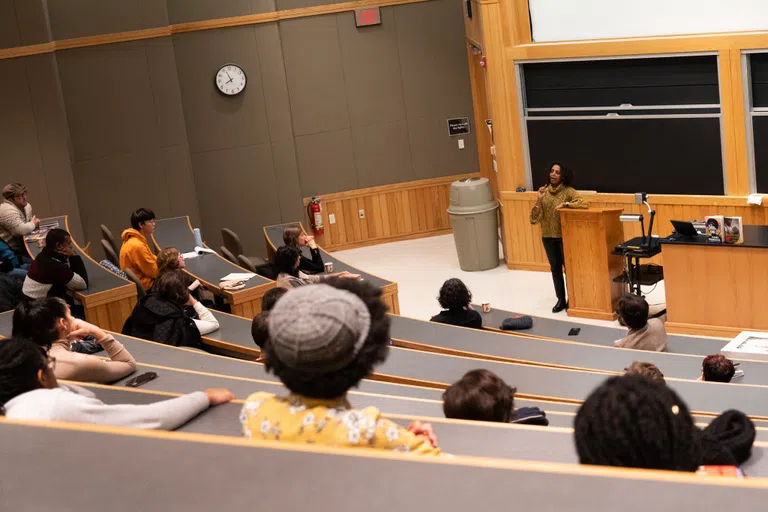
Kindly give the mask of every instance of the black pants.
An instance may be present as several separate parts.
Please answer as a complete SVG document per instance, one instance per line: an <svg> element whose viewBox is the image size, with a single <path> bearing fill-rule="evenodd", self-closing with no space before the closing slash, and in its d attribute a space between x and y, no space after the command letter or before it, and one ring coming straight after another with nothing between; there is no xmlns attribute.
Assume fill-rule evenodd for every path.
<svg viewBox="0 0 768 512"><path fill-rule="evenodd" d="M549 238L543 237L542 241L549 263L555 290L558 300L566 301L565 283L563 272L563 268L565 263L564 258L563 242L561 238Z"/></svg>

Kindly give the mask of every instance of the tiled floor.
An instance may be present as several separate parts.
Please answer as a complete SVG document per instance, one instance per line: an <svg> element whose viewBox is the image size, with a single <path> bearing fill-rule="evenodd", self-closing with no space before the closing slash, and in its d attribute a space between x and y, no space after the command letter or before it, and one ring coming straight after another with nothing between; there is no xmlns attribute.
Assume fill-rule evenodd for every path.
<svg viewBox="0 0 768 512"><path fill-rule="evenodd" d="M452 234L334 252L336 257L354 266L398 283L401 315L427 320L441 309L436 299L440 286L446 279L457 277L463 280L472 292L474 302L490 302L491 306L537 316L566 319L566 312L552 314L551 309L556 301L550 274L543 272L517 271L508 270L502 261L496 269L479 272L464 272L460 268ZM660 282L655 289L643 287L650 305L664 303L664 283ZM596 320L569 318L569 321L589 323L597 325L614 325L616 323Z"/></svg>

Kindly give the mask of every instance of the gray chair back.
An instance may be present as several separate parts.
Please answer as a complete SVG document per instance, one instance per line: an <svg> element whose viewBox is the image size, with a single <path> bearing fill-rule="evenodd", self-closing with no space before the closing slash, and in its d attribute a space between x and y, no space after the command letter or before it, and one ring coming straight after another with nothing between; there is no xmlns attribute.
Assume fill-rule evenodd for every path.
<svg viewBox="0 0 768 512"><path fill-rule="evenodd" d="M243 246L240 240L238 235L233 231L224 227L221 232L224 245L231 253L235 257L243 254Z"/></svg>
<svg viewBox="0 0 768 512"><path fill-rule="evenodd" d="M231 251L227 248L227 247L223 246L219 248L222 255L222 256L232 263L236 265L239 265L238 261Z"/></svg>
<svg viewBox="0 0 768 512"><path fill-rule="evenodd" d="M257 273L256 268L250 259L241 254L237 256L237 264L242 267L250 271L250 272Z"/></svg>
<svg viewBox="0 0 768 512"><path fill-rule="evenodd" d="M119 268L120 266L119 262L119 258L114 248L110 242L106 239L101 239L101 245L103 249L106 259Z"/></svg>
<svg viewBox="0 0 768 512"><path fill-rule="evenodd" d="M137 294L139 299L146 295L146 291L143 285L140 280L133 271L129 269L125 269L124 271L128 278L133 282L134 282L137 288Z"/></svg>
<svg viewBox="0 0 768 512"><path fill-rule="evenodd" d="M102 238L108 242L111 246L114 252L118 255L121 246L118 244L117 240L113 235L110 229L105 225L101 223L100 228L102 234Z"/></svg>

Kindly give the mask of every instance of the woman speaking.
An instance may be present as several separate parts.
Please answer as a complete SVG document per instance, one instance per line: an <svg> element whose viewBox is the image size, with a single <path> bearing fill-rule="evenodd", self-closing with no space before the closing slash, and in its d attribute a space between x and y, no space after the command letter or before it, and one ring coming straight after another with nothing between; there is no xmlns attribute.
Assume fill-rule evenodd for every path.
<svg viewBox="0 0 768 512"><path fill-rule="evenodd" d="M573 171L558 163L554 163L549 168L549 185L543 186L538 190L537 200L530 213L530 224L540 224L543 244L550 266L556 294L558 300L552 311L556 313L568 308L563 271L564 257L560 215L558 210L562 208L588 208L587 204L574 188L570 186L573 179Z"/></svg>

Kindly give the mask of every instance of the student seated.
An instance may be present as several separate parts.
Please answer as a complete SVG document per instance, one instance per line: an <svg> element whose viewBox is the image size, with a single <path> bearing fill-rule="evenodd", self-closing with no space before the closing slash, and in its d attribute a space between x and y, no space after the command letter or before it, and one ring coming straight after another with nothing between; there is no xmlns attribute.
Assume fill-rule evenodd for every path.
<svg viewBox="0 0 768 512"><path fill-rule="evenodd" d="M26 276L31 263L22 264L20 260L8 244L1 240L0 241L0 272L8 276L19 278L23 280Z"/></svg>
<svg viewBox="0 0 768 512"><path fill-rule="evenodd" d="M659 369L658 367L651 363L634 361L625 369L625 374L630 375L639 375L661 384L666 384L663 373Z"/></svg>
<svg viewBox="0 0 768 512"><path fill-rule="evenodd" d="M360 275L350 273L346 271L330 274L307 275L299 269L301 255L298 249L292 247L282 246L276 252L274 263L278 272L276 283L278 287L289 289L325 281L333 277L337 277L359 279Z"/></svg>
<svg viewBox="0 0 768 512"><path fill-rule="evenodd" d="M721 354L710 355L705 357L702 364L702 371L701 380L711 382L730 383L735 373L735 366L732 361Z"/></svg>
<svg viewBox="0 0 768 512"><path fill-rule="evenodd" d="M185 261L183 256L177 248L171 247L160 250L157 256L158 277L168 272L186 269ZM197 300L202 300L201 292L203 288L199 280L195 279L186 273L181 273L190 291Z"/></svg>
<svg viewBox="0 0 768 512"><path fill-rule="evenodd" d="M547 426L549 422L544 411L534 407L527 407L514 410L514 396L517 390L509 386L497 375L487 370L479 369L468 372L458 381L447 388L443 395L443 407L445 418L495 422L525 424Z"/></svg>
<svg viewBox="0 0 768 512"><path fill-rule="evenodd" d="M276 287L272 288L265 293L262 298L262 312L268 312L272 310L279 299L286 294L288 290L284 288Z"/></svg>
<svg viewBox="0 0 768 512"><path fill-rule="evenodd" d="M58 297L70 302L67 290L77 291L86 289L88 285L88 278L83 259L75 253L70 234L63 229L53 228L47 234L45 240L45 246L31 265L23 284L23 295L33 300L48 297Z"/></svg>
<svg viewBox="0 0 768 512"><path fill-rule="evenodd" d="M610 378L590 394L577 413L574 423L575 444L581 464L600 465L632 468L685 471L693 472L699 468L704 474L721 473L705 466L713 465L740 465L749 458L754 440L754 427L746 416L737 411L727 411L717 418L702 432L695 426L688 407L671 388L637 375L625 375Z"/></svg>
<svg viewBox="0 0 768 512"><path fill-rule="evenodd" d="M290 391L289 395L280 397L264 392L253 393L246 401L240 416L244 435L249 438L342 447L372 448L424 454L440 454L430 425L417 423L406 429L382 417L377 408L354 409L347 397L347 392L373 371L374 366L386 359L389 347L389 320L386 306L381 300L381 291L365 283L347 279L334 279L325 284L303 287L290 291L281 298L269 314L269 343L265 344L267 370L275 374Z"/></svg>
<svg viewBox="0 0 768 512"><path fill-rule="evenodd" d="M299 270L308 273L320 273L324 272L324 263L319 249L315 241L313 236L307 236L299 226L290 226L284 229L283 235L283 239L285 246L294 248L298 250L300 254ZM301 248L308 245L312 259L306 257L301 254Z"/></svg>
<svg viewBox="0 0 768 512"><path fill-rule="evenodd" d="M55 372L59 362L54 356L47 356L42 348L29 340L14 337L0 342L0 414L12 420L58 421L97 424L145 429L172 430L179 427L210 407L228 402L234 398L231 392L225 389L210 389L151 404L141 405L124 404L108 405L100 401L88 390L73 385L59 386Z"/></svg>
<svg viewBox="0 0 768 512"><path fill-rule="evenodd" d="M139 300L123 327L121 333L169 345L201 348L201 335L216 331L219 327L219 322L206 307L191 295L185 283L182 271L178 270L167 272L158 278L151 293ZM185 306L191 306L200 319L193 319L185 313Z"/></svg>
<svg viewBox="0 0 768 512"><path fill-rule="evenodd" d="M12 183L5 186L2 190L3 201L0 205L0 239L11 247L19 258L26 259L23 263L29 262L29 256L24 245L24 237L39 227L40 220L32 212L32 207L27 200L27 188L19 183Z"/></svg>
<svg viewBox="0 0 768 512"><path fill-rule="evenodd" d="M472 295L465 285L460 279L453 278L444 282L440 290L438 298L440 305L444 310L437 315L433 316L430 321L434 322L479 329L482 328L482 316L470 306Z"/></svg>
<svg viewBox="0 0 768 512"><path fill-rule="evenodd" d="M158 271L156 258L150 248L148 241L155 229L155 214L151 209L140 208L131 215L131 228L124 230L121 236L122 242L120 253L120 266L122 270L131 269L140 280L145 289L149 290L157 277Z"/></svg>
<svg viewBox="0 0 768 512"><path fill-rule="evenodd" d="M47 351L49 356L57 360L55 375L60 379L86 382L107 383L114 382L134 372L136 368L136 362L126 348L110 334L91 324L72 317L69 306L62 300L55 296L31 302L23 300L14 311L12 336L29 339ZM93 336L96 342L107 352L108 360L99 357L71 351L71 344L87 336Z"/></svg>
<svg viewBox="0 0 768 512"><path fill-rule="evenodd" d="M613 343L618 347L650 351L667 352L667 336L663 321L656 318L648 319L649 307L645 299L633 294L626 294L619 300L618 311L620 318L629 329L628 334L623 338Z"/></svg>

